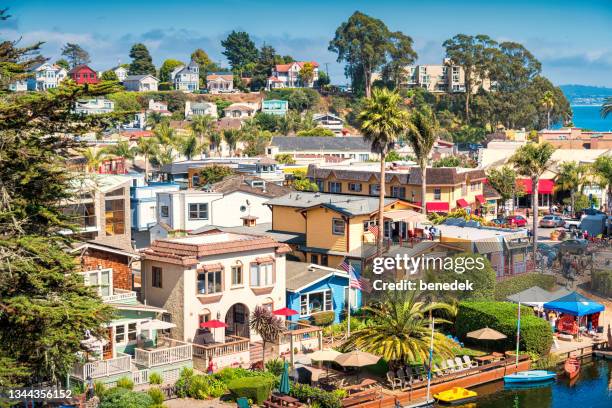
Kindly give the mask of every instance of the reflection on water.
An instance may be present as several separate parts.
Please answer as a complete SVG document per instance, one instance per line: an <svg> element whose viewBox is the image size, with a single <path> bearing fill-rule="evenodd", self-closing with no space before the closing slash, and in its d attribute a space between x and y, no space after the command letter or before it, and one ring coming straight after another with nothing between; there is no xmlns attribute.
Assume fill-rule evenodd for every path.
<svg viewBox="0 0 612 408"><path fill-rule="evenodd" d="M596 360L590 362L584 362L579 377L571 382L565 375L560 375L557 380L550 383L535 386L511 387L505 387L502 381L496 382L473 388L479 395L478 400L472 403L456 406L466 408L563 408L567 407L574 408L612 408L612 361Z"/></svg>

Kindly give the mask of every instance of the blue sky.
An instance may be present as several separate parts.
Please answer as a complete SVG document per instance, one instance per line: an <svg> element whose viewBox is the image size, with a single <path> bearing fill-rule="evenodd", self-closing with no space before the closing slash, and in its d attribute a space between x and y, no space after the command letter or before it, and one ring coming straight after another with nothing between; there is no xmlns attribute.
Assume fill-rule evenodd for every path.
<svg viewBox="0 0 612 408"><path fill-rule="evenodd" d="M612 87L612 0L571 1L561 0L447 1L327 0L253 1L231 0L164 0L105 0L4 0L3 4L9 7L14 19L0 25L0 38L21 38L24 44L34 41L46 41L42 52L53 59L59 58L59 48L68 41L80 43L92 56L92 67L98 70L107 69L118 61L129 62L128 53L132 43L143 42L148 46L157 66L167 58L186 60L196 47L204 48L214 60L224 62L220 42L232 29L248 31L259 47L263 42L274 46L279 53L292 55L295 59L312 60L327 64L334 83L345 83L343 68L326 48L337 26L357 9L383 20L391 30L399 30L413 37L420 63L439 63L443 56L442 42L458 33L487 34L499 41L510 40L523 43L543 63L543 73L556 84L574 83Z"/></svg>

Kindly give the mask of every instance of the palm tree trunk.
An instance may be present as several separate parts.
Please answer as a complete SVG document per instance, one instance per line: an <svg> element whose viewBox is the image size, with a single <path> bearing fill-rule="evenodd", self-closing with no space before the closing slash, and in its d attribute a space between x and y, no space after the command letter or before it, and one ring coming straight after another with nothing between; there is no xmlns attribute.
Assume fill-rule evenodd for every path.
<svg viewBox="0 0 612 408"><path fill-rule="evenodd" d="M371 87L369 77L368 70L364 64L363 70L364 70L365 91L365 97L369 99L371 95Z"/></svg>
<svg viewBox="0 0 612 408"><path fill-rule="evenodd" d="M571 210L570 215L573 219L573 215L575 212L575 207L574 209L575 203L575 196L574 189L572 189L571 192Z"/></svg>
<svg viewBox="0 0 612 408"><path fill-rule="evenodd" d="M149 181L148 180L148 163L149 165L148 159L148 155L144 155L144 159L145 161L144 165L145 169L145 182Z"/></svg>
<svg viewBox="0 0 612 408"><path fill-rule="evenodd" d="M533 259L534 263L536 261L537 249L538 225L538 195L539 195L538 191L539 177L534 177L532 180L532 218L533 226L532 224L533 246Z"/></svg>
<svg viewBox="0 0 612 408"><path fill-rule="evenodd" d="M547 129L550 129L550 110L548 110L547 113Z"/></svg>
<svg viewBox="0 0 612 408"><path fill-rule="evenodd" d="M262 367L265 368L265 349L266 343L262 338Z"/></svg>
<svg viewBox="0 0 612 408"><path fill-rule="evenodd" d="M427 213L426 206L426 178L427 170L426 163L422 163L421 166L422 175L421 192L421 197L422 213L425 214Z"/></svg>
<svg viewBox="0 0 612 408"><path fill-rule="evenodd" d="M377 239L377 254L379 257L382 253L383 242L384 236L384 215L385 187L385 152L383 151L380 158L380 172L379 195L379 204L378 219L379 231Z"/></svg>

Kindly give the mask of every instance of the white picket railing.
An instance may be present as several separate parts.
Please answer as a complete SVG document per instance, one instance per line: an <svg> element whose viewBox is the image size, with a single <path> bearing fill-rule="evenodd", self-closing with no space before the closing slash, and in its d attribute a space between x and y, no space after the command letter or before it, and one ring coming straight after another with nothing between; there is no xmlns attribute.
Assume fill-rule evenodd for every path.
<svg viewBox="0 0 612 408"><path fill-rule="evenodd" d="M236 336L226 336L226 342L207 345L192 344L194 356L202 358L206 361L210 358L215 358L243 352L249 351L249 340L250 339Z"/></svg>
<svg viewBox="0 0 612 408"><path fill-rule="evenodd" d="M143 369L145 370L141 370L132 372L132 379L134 383L134 385L140 385L149 383L149 370L147 369Z"/></svg>
<svg viewBox="0 0 612 408"><path fill-rule="evenodd" d="M113 295L103 296L102 297L103 301L106 302L114 302L126 300L136 299L137 295L138 294L134 291L126 290L114 288L113 291Z"/></svg>
<svg viewBox="0 0 612 408"><path fill-rule="evenodd" d="M158 348L150 350L147 350L136 348L134 358L135 363L144 366L148 368L192 359L192 349L191 345L180 341L163 338L158 339L162 345L163 343L169 344L169 347Z"/></svg>
<svg viewBox="0 0 612 408"><path fill-rule="evenodd" d="M73 376L82 380L89 378L93 379L118 374L131 371L131 356L123 353L117 353L118 357L111 359L94 361L83 364L78 363L73 367L72 374Z"/></svg>

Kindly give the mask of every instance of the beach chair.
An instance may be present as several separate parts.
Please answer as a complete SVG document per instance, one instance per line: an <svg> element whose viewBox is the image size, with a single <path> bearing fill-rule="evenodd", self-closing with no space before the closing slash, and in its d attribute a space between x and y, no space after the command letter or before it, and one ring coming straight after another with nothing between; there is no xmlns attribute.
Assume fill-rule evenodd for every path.
<svg viewBox="0 0 612 408"><path fill-rule="evenodd" d="M441 363L441 368L444 372L444 374L447 374L453 371L450 369L449 368L446 362L447 361L442 360Z"/></svg>
<svg viewBox="0 0 612 408"><path fill-rule="evenodd" d="M425 366L421 365L419 365L414 367L414 371L416 372L420 379L424 380L427 379L428 374L428 370Z"/></svg>
<svg viewBox="0 0 612 408"><path fill-rule="evenodd" d="M437 365L436 363L433 363L432 371L432 375L435 375L436 377L441 376L445 374L445 370L444 370Z"/></svg>
<svg viewBox="0 0 612 408"><path fill-rule="evenodd" d="M389 384L392 388L394 391L396 387L402 388L402 384L401 379L400 379L396 377L394 372L392 371L388 371L386 375L387 380Z"/></svg>
<svg viewBox="0 0 612 408"><path fill-rule="evenodd" d="M478 364L476 361L472 361L470 357L471 356L464 355L463 358L464 363L465 363L468 368L474 368L478 366Z"/></svg>
<svg viewBox="0 0 612 408"><path fill-rule="evenodd" d="M453 360L449 359L445 361L447 362L446 363L448 367L448 368L451 372L455 372L460 371L459 369L455 367L455 364Z"/></svg>
<svg viewBox="0 0 612 408"><path fill-rule="evenodd" d="M455 357L454 362L455 360L456 365L460 370L461 371L465 370L469 368L469 366L466 366L464 362L462 361L460 357Z"/></svg>
<svg viewBox="0 0 612 408"><path fill-rule="evenodd" d="M250 408L250 405L247 398L243 397L241 397L236 400L238 408Z"/></svg>
<svg viewBox="0 0 612 408"><path fill-rule="evenodd" d="M410 383L410 378L406 378L406 377L403 370L400 368L399 368L396 373L398 379L400 380L402 389L409 385Z"/></svg>

